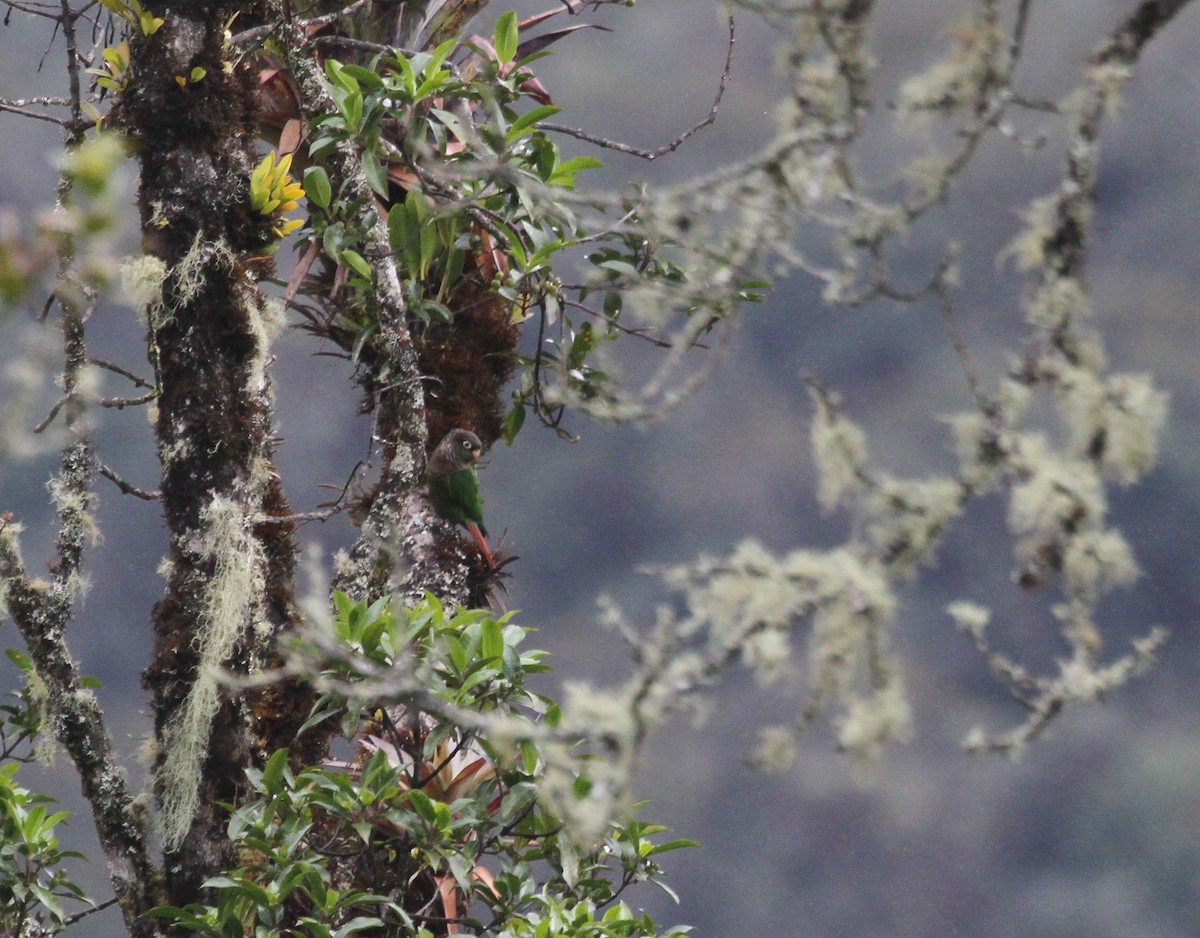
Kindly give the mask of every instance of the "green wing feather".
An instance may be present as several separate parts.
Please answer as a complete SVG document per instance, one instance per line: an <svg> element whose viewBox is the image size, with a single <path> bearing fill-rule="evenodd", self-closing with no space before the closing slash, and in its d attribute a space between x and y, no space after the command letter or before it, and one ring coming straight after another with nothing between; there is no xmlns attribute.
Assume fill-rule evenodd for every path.
<svg viewBox="0 0 1200 938"><path fill-rule="evenodd" d="M465 525L469 521L475 523L486 538L487 532L483 522L483 504L474 467L429 477L429 487L435 508L442 517L453 523Z"/></svg>

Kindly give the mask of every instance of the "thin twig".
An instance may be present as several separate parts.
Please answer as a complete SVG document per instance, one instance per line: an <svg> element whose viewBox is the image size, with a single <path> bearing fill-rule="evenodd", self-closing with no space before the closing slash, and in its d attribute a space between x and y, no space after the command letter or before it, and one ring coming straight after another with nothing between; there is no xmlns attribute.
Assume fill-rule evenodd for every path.
<svg viewBox="0 0 1200 938"><path fill-rule="evenodd" d="M658 347L668 349L673 347L673 343L646 334L645 330L626 326L610 315L577 301L563 299L562 302L565 307L576 309L624 333L652 344ZM705 347L698 344L697 347Z"/></svg>
<svg viewBox="0 0 1200 938"><path fill-rule="evenodd" d="M55 403L46 417L32 429L36 435L44 432L55 419L62 408L68 402L69 396L63 396Z"/></svg>
<svg viewBox="0 0 1200 938"><path fill-rule="evenodd" d="M4 0L6 6L13 10L26 13L43 18L48 19L58 20L62 15L57 5L51 4L26 4L18 2L15 0Z"/></svg>
<svg viewBox="0 0 1200 938"><path fill-rule="evenodd" d="M722 100L731 76L732 58L735 41L735 24L734 19L731 14L728 18L729 36L726 57L717 92L709 112L705 118L666 144L654 150L640 148L589 133L580 129L552 123L541 123L541 129L564 134L604 148L652 161L675 151L689 138L702 129L714 123Z"/></svg>
<svg viewBox="0 0 1200 938"><path fill-rule="evenodd" d="M124 494L131 495L146 501L154 501L161 500L161 492L143 490L127 482L118 475L109 467L97 461L94 466L96 472L116 485Z"/></svg>
<svg viewBox="0 0 1200 938"><path fill-rule="evenodd" d="M957 357L971 393L981 411L986 413L991 409L991 405L983 391L980 379L971 357L970 352L959 327L952 299L946 285L941 279L933 284L932 291L937 301L947 335Z"/></svg>
<svg viewBox="0 0 1200 938"><path fill-rule="evenodd" d="M72 122L68 119L60 118L30 110L15 105L0 101L0 112L5 112L32 119L48 122L63 127L71 126Z"/></svg>
<svg viewBox="0 0 1200 938"><path fill-rule="evenodd" d="M366 4L370 0L354 0L356 1L338 10L315 18L299 21L300 26L305 29L314 29L334 22L341 18L349 15ZM254 27L240 32L232 36L229 41L230 46L240 46L256 41L276 31L282 26L282 22L275 22ZM336 37L316 37L313 41L318 42L325 38L338 38ZM393 51L390 47L382 46L382 51Z"/></svg>
<svg viewBox="0 0 1200 938"><path fill-rule="evenodd" d="M88 364L107 370L120 375L130 380L135 386L150 389L154 389L155 385L132 372L120 366L106 360L90 356L88 359Z"/></svg>
<svg viewBox="0 0 1200 938"><path fill-rule="evenodd" d="M87 916L104 910L118 903L118 898L114 896L109 899L89 909L83 910L68 917L63 923L63 927L69 927L85 918Z"/></svg>
<svg viewBox="0 0 1200 938"><path fill-rule="evenodd" d="M321 511L304 512L278 516L274 515L260 517L254 520L256 525L290 524L312 521L325 521L346 509L340 505L336 505L328 509Z"/></svg>
<svg viewBox="0 0 1200 938"><path fill-rule="evenodd" d="M123 409L130 406L137 406L149 403L159 398L159 391L155 388L144 395L132 398L103 398L98 400L97 403L100 407L106 408Z"/></svg>

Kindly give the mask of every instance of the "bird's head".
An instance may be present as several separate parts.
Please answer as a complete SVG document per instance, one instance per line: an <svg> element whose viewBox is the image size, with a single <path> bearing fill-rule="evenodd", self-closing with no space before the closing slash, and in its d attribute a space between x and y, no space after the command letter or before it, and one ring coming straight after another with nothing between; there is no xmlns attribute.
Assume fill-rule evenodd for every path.
<svg viewBox="0 0 1200 938"><path fill-rule="evenodd" d="M475 465L482 456L483 447L479 438L470 431L459 428L449 432L437 446L431 458L431 469L436 474L462 469Z"/></svg>

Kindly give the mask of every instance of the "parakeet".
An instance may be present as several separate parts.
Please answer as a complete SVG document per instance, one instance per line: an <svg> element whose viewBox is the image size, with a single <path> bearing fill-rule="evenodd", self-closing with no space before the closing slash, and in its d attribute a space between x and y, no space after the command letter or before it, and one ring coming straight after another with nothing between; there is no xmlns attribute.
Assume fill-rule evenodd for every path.
<svg viewBox="0 0 1200 938"><path fill-rule="evenodd" d="M495 564L486 540L487 531L483 523L483 505L479 491L475 466L482 454L482 443L474 433L461 428L450 431L441 441L429 457L427 465L428 488L436 510L445 520L466 526L491 568Z"/></svg>

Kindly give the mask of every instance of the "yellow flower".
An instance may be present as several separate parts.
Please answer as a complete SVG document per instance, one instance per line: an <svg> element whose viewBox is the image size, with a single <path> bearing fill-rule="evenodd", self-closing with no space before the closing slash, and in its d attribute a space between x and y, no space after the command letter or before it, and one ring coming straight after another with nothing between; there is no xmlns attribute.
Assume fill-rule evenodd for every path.
<svg viewBox="0 0 1200 938"><path fill-rule="evenodd" d="M303 186L290 176L292 153L278 158L275 151L270 151L253 171L250 178L250 200L252 209L260 214L273 220L272 231L280 240L303 225L303 220L287 220L281 216L299 208L299 199L305 195Z"/></svg>

